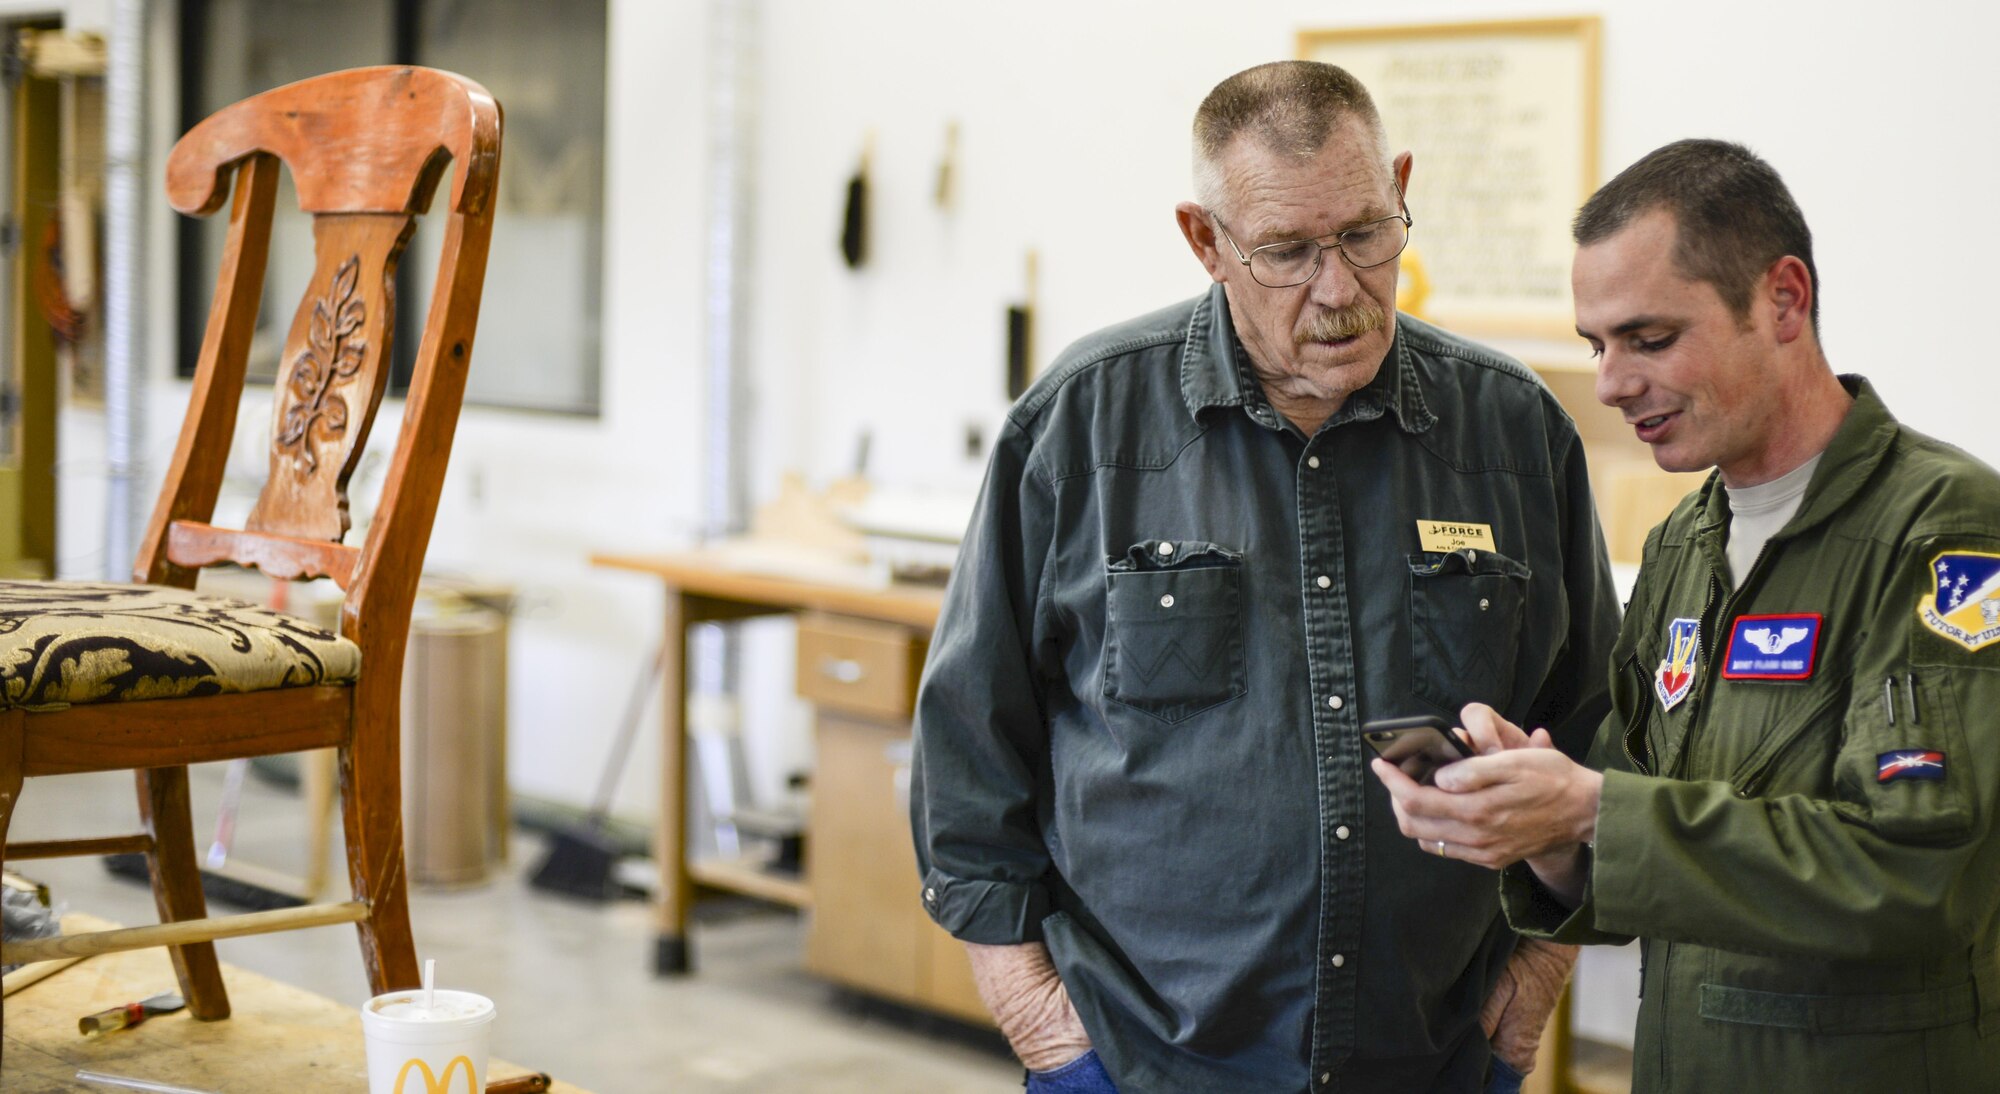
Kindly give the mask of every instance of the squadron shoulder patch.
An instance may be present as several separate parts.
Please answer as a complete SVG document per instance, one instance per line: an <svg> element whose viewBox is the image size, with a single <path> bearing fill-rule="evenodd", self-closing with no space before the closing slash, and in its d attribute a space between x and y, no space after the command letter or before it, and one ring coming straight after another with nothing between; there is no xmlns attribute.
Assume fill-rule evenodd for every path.
<svg viewBox="0 0 2000 1094"><path fill-rule="evenodd" d="M2000 640L2000 555L1977 552L1943 552L1931 562L1932 593L1920 598L1917 611L1920 620L1928 629L1974 652Z"/></svg>
<svg viewBox="0 0 2000 1094"><path fill-rule="evenodd" d="M1740 616L1734 621L1723 661L1722 678L1727 680L1802 681L1811 679L1823 616L1816 613L1797 614Z"/></svg>
<svg viewBox="0 0 2000 1094"><path fill-rule="evenodd" d="M1655 688L1663 711L1670 711L1688 696L1691 691L1695 678L1700 647L1699 620L1690 618L1674 618L1670 624L1667 639L1667 656L1660 664L1655 674Z"/></svg>

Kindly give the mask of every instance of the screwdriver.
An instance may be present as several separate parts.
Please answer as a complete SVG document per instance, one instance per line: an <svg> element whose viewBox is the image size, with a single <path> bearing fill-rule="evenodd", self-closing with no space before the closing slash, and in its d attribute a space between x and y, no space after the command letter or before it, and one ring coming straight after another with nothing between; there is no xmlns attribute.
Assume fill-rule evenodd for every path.
<svg viewBox="0 0 2000 1094"><path fill-rule="evenodd" d="M121 1005L80 1018L78 1022L79 1032L86 1036L107 1033L138 1025L153 1015L169 1013L182 1009L186 1004L178 993L165 992L137 1002Z"/></svg>

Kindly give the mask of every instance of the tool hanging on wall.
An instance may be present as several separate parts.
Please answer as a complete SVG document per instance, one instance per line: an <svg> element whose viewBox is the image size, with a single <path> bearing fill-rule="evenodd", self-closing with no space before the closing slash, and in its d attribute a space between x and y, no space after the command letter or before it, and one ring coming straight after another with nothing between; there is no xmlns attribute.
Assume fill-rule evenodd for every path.
<svg viewBox="0 0 2000 1094"><path fill-rule="evenodd" d="M847 184L840 242L841 253L849 268L858 268L866 261L868 246L868 212L874 140L874 135L871 130L866 137L857 168Z"/></svg>
<svg viewBox="0 0 2000 1094"><path fill-rule="evenodd" d="M1025 267L1026 293L1024 302L1007 307L1006 319L1006 382L1009 401L1016 400L1025 392L1032 374L1033 352L1033 322L1037 296L1038 254L1031 248L1026 254Z"/></svg>
<svg viewBox="0 0 2000 1094"><path fill-rule="evenodd" d="M957 187L959 125L956 120L947 121L943 148L936 171L933 197L935 206L942 211L951 212L956 203Z"/></svg>

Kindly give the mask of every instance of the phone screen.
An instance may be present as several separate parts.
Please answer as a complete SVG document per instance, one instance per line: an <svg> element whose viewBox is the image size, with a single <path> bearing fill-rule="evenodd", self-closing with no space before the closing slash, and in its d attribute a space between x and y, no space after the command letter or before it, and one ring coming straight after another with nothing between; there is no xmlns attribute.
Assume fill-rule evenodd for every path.
<svg viewBox="0 0 2000 1094"><path fill-rule="evenodd" d="M1426 717L1366 723L1362 730L1364 739L1382 758L1395 765L1420 784L1430 785L1438 768L1471 755L1470 749L1450 731L1449 724L1440 718Z"/></svg>

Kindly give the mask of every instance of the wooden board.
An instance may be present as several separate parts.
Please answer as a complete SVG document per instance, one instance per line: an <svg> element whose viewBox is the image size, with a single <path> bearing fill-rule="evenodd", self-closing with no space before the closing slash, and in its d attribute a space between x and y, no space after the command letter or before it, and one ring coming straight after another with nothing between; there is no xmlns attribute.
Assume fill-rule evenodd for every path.
<svg viewBox="0 0 2000 1094"><path fill-rule="evenodd" d="M234 1014L224 1022L195 1022L184 1012L154 1018L134 1029L87 1039L77 1033L77 1020L86 1014L176 988L167 951L151 949L89 958L5 997L4 1057L0 1059L0 1088L11 1094L54 1094L79 1090L75 1072L88 1069L228 1094L281 1091L291 1094L350 1094L367 1089L364 1050L358 1009L226 964L222 967ZM496 1057L490 1064L491 1077L504 1078L528 1071ZM109 924L64 917L66 930L105 929ZM551 1087L552 1094L589 1094L560 1080ZM503 1012L500 1029L511 1019Z"/></svg>

